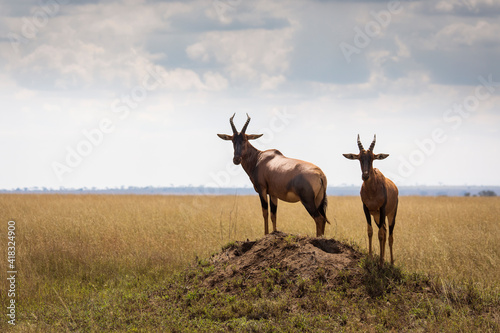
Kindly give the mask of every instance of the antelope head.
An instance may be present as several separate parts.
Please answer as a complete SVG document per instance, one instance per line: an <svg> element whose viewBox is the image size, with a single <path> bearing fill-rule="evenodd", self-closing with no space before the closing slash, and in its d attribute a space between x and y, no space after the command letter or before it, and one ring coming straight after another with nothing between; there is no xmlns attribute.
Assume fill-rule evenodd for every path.
<svg viewBox="0 0 500 333"><path fill-rule="evenodd" d="M234 114L230 119L230 124L234 135L221 134L217 134L221 139L226 140L230 140L233 142L234 152L233 163L236 165L240 164L242 159L242 155L244 155L249 145L248 141L256 139L262 136L264 134L253 134L249 135L245 133L248 125L251 119L247 113L247 119L241 131L239 134L233 122Z"/></svg>
<svg viewBox="0 0 500 333"><path fill-rule="evenodd" d="M360 162L362 173L362 180L364 181L368 180L373 170L372 164L374 160L381 160L387 158L390 154L374 154L373 151L376 141L376 137L374 134L374 138L368 150L365 150L360 140L359 134L358 133L357 142L360 151L359 154L344 154L342 155L348 159L355 160L359 160Z"/></svg>

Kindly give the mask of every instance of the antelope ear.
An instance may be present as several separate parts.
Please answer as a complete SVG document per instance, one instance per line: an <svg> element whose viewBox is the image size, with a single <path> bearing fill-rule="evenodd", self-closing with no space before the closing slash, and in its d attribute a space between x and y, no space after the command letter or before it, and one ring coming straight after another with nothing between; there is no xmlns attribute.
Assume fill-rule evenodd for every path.
<svg viewBox="0 0 500 333"><path fill-rule="evenodd" d="M343 154L344 157L348 159L355 160L359 159L359 155L355 154Z"/></svg>
<svg viewBox="0 0 500 333"><path fill-rule="evenodd" d="M260 137L264 135L262 134L255 134L251 135L246 135L247 140L252 140L260 138Z"/></svg>
<svg viewBox="0 0 500 333"><path fill-rule="evenodd" d="M233 138L234 137L229 135L223 134L217 134L221 139L226 140L232 140Z"/></svg>
<svg viewBox="0 0 500 333"><path fill-rule="evenodd" d="M375 156L374 154L374 159L381 160L382 160L388 157L390 155L388 154L376 154Z"/></svg>

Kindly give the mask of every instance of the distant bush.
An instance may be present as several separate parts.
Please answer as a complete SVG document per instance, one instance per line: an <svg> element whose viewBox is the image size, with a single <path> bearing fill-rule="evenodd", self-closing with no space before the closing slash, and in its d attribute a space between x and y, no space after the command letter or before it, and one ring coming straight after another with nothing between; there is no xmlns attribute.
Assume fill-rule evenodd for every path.
<svg viewBox="0 0 500 333"><path fill-rule="evenodd" d="M478 195L479 196L491 197L496 196L496 193L494 191L490 190L483 190L479 192Z"/></svg>

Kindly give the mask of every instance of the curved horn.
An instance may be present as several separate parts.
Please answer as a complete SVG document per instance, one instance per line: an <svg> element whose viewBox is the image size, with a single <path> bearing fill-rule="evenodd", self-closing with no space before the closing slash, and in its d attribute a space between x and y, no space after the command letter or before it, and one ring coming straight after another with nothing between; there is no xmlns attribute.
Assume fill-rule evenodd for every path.
<svg viewBox="0 0 500 333"><path fill-rule="evenodd" d="M358 146L360 151L364 150L364 148L360 140L360 137L358 133L357 142Z"/></svg>
<svg viewBox="0 0 500 333"><path fill-rule="evenodd" d="M235 112L232 117L230 119L230 123L233 133L233 134L237 134L238 133L234 124L233 120L235 116Z"/></svg>
<svg viewBox="0 0 500 333"><path fill-rule="evenodd" d="M247 119L241 131L241 134L245 134L245 132L249 123L251 119L248 114L247 112Z"/></svg>
<svg viewBox="0 0 500 333"><path fill-rule="evenodd" d="M374 138L369 148L370 151L373 151L374 145L375 147L376 139L376 135L374 135Z"/></svg>

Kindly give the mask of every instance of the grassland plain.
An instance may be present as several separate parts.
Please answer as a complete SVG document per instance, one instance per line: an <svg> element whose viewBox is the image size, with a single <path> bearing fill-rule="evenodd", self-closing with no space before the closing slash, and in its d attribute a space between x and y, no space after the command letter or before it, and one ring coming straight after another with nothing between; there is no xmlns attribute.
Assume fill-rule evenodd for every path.
<svg viewBox="0 0 500 333"><path fill-rule="evenodd" d="M178 330L197 331L254 330L258 331L289 330L311 327L320 330L327 330L339 324L355 322L356 313L367 311L380 320L367 320L368 326L342 326L344 330L368 329L374 331L384 331L399 327L388 316L402 314L383 305L392 302L406 309L405 292L380 296L369 308L364 297L359 297L358 308L343 312L339 308L334 317L328 317L325 311L302 311L290 318L283 314L287 297L286 287L280 297L274 288L255 299L248 298L241 306L248 308L261 303L277 316L249 320L247 315L226 315L213 318L207 315L193 315L192 306L211 306L212 301L222 303L224 297L232 297L212 291L201 291L197 284L199 276L211 271L202 260L234 240L257 239L263 237L263 224L258 196L127 196L95 195L0 195L1 228L0 244L3 261L0 272L2 309L6 309L7 220L16 220L16 260L18 275L16 331L54 331L65 330L88 331L121 331ZM395 256L399 281L414 281L414 272L423 274L419 281L432 281L432 290L439 290L443 304L434 307L435 298L411 299L419 306L408 309L414 321L407 329L463 331L498 330L500 317L498 300L500 256L500 198L401 197L395 231ZM325 237L339 239L365 252L367 247L366 224L359 197L330 197L328 212L331 225L327 225ZM315 230L313 221L301 205L280 202L278 208L278 229L291 234L313 235ZM305 297L311 302L330 297L347 306L342 294L330 294L312 282ZM151 295L159 295L173 301L156 308L151 308ZM385 276L375 278L391 282L395 270L387 267ZM11 328L3 314L0 330ZM458 326L439 326L437 322L457 322ZM199 264L187 272L183 270L196 259ZM233 304L227 313L234 313L238 307ZM363 267L370 267L371 261L364 261ZM231 298L227 303L245 301ZM269 303L264 297L271 297L274 303ZM461 300L456 307L451 300ZM379 306L380 311L373 310L373 306ZM378 242L374 241L376 254ZM288 325L296 320L298 325Z"/></svg>

